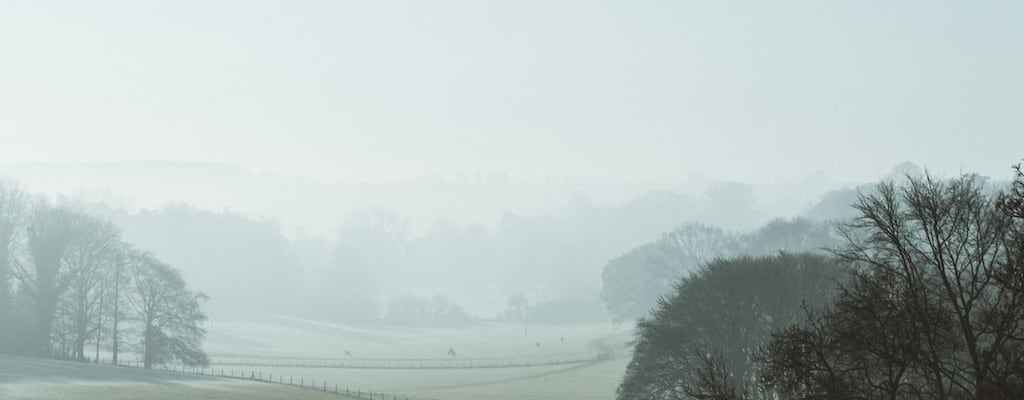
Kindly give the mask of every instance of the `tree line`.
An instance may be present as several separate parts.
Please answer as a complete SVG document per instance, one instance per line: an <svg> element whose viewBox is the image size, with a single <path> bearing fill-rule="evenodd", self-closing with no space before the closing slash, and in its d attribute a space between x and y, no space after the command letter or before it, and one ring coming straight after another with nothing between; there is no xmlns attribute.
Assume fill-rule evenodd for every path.
<svg viewBox="0 0 1024 400"><path fill-rule="evenodd" d="M825 254L783 254L754 258L745 256L713 259L695 273L678 281L673 292L659 300L654 312L638 321L634 355L618 391L619 399L699 399L718 400L761 399L1024 399L1024 174L1017 165L1015 179L1009 187L990 183L987 179L970 173L951 179L938 179L926 173L910 174L861 192L852 206L856 216L836 226L840 241Z"/></svg>
<svg viewBox="0 0 1024 400"><path fill-rule="evenodd" d="M775 219L755 230L743 233L733 233L712 225L696 222L689 222L661 235L658 240L634 249L609 261L602 272L603 286L601 297L608 311L616 322L633 321L646 315L658 304L659 297L672 292L674 283L700 270L703 265L716 259L741 256L760 256L776 254L782 251L793 253L804 252L820 252L838 242L839 237L833 226L825 222L802 217L789 219Z"/></svg>
<svg viewBox="0 0 1024 400"><path fill-rule="evenodd" d="M203 323L207 320L201 308L206 296L189 288L180 271L162 262L151 253L135 248L121 239L120 228L109 221L92 216L75 207L32 196L11 183L0 182L0 353L98 362L102 354L116 364L125 351L137 353L146 368L173 360L192 365L205 365L209 362L201 347L205 334Z"/></svg>

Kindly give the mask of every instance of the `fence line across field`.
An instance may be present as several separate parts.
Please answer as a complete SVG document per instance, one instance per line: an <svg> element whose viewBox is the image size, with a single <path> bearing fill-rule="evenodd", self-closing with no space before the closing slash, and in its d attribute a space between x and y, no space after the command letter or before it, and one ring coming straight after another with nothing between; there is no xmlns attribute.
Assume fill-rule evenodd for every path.
<svg viewBox="0 0 1024 400"><path fill-rule="evenodd" d="M563 358L544 360L524 360L479 359L457 360L435 359L360 359L354 360L348 359L260 358L210 357L211 364L221 366L278 367L357 369L465 369L488 368L506 368L551 366L586 363L608 359L609 355L601 353L585 357Z"/></svg>
<svg viewBox="0 0 1024 400"><path fill-rule="evenodd" d="M360 388L352 389L347 385L329 383L324 379L318 380L300 376L277 374L249 369L231 367L274 367L364 369L470 369L531 367L589 363L609 359L609 354L599 353L592 357L569 359L522 361L494 360L475 359L471 360L433 360L429 359L411 360L354 360L365 364L360 365L352 360L325 359L247 358L211 358L212 367L192 367L180 364L160 365L156 369L171 372L252 381L291 386L366 400L437 400L430 398L376 392ZM120 360L118 365L129 367L143 368L141 360Z"/></svg>
<svg viewBox="0 0 1024 400"><path fill-rule="evenodd" d="M159 368L164 371L206 376L252 381L291 386L332 394L342 395L367 400L437 400L430 398L371 391L359 388L351 389L348 385L343 386L336 383L329 383L325 380L308 379L304 376L295 377L291 374L286 380L282 374L275 376L271 373L266 373L259 371L241 369L237 371L231 368L203 367L190 367L183 365L164 365Z"/></svg>

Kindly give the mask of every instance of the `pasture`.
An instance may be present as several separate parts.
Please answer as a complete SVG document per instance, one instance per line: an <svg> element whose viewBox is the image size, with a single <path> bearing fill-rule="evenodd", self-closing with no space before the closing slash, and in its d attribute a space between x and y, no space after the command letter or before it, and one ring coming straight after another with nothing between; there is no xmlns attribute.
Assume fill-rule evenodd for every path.
<svg viewBox="0 0 1024 400"><path fill-rule="evenodd" d="M214 377L146 370L130 367L121 367L56 360L7 356L0 356L0 398L7 399L41 400L130 399L162 399L173 400L198 399L221 400L282 400L287 399L334 400L345 399L345 397L299 388L251 381L224 379Z"/></svg>
<svg viewBox="0 0 1024 400"><path fill-rule="evenodd" d="M138 398L235 400L240 399L342 399L346 398L472 400L611 399L628 363L632 327L607 324L573 325L531 325L526 332L521 324L490 322L441 327L417 328L386 326L353 326L276 316L240 321L218 321L209 326L208 350L213 365L198 370L173 364L165 367L178 372L19 357L0 357L0 398L31 399L134 399Z"/></svg>
<svg viewBox="0 0 1024 400"><path fill-rule="evenodd" d="M258 321L222 321L211 326L207 348L214 363L207 373L258 376L275 381L307 384L312 381L355 391L447 400L512 399L611 399L628 363L629 350L627 346L632 337L632 326L604 324L562 325L530 325L525 332L522 323L491 322L442 327L418 328L383 326L359 327L278 316ZM449 356L448 350L454 350L456 357Z"/></svg>

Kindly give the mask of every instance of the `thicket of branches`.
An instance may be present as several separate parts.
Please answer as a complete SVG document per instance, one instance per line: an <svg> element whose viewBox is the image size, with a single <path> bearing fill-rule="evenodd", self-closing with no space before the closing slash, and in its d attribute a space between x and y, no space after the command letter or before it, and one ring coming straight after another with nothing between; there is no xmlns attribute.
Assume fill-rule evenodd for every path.
<svg viewBox="0 0 1024 400"><path fill-rule="evenodd" d="M853 207L858 215L838 229L843 239L821 266L822 271L844 271L832 285L834 297L797 292L792 284L775 283L800 262L783 258L712 262L704 271L682 281L674 295L661 301L655 314L639 323L636 352L618 392L621 399L1024 399L1024 174L1018 165L1015 182L1008 188L996 187L974 174L943 181L925 173L883 183L860 195ZM747 263L746 271L716 281L710 278L727 273L729 263ZM768 299L784 299L772 313L761 305ZM760 313L772 318L755 318Z"/></svg>
<svg viewBox="0 0 1024 400"><path fill-rule="evenodd" d="M115 225L68 206L56 205L44 199L34 199L12 184L0 182L0 353L28 355L86 361L109 357L115 363L126 348L141 355L146 367L173 360L195 365L207 365L207 359L200 346L206 332L201 328L206 318L199 307L205 296L189 289L178 271L158 261L150 254L135 249L121 240L120 229Z"/></svg>

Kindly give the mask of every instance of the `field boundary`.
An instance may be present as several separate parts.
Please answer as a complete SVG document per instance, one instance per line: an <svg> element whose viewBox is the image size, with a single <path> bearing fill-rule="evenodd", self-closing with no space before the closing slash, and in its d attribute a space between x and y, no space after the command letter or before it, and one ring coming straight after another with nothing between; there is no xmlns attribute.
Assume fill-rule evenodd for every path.
<svg viewBox="0 0 1024 400"><path fill-rule="evenodd" d="M256 382L293 387L346 397L351 399L366 400L439 400L434 398L405 395L381 392L336 383L329 383L323 379L319 380L302 376L289 376L286 380L284 375L277 375L253 369L237 369L206 366L207 367L195 367L178 364L163 364L154 366L149 370L177 374L182 374L240 381ZM132 359L122 359L115 365L119 367L145 370L140 360ZM114 365L110 360L100 360L100 365Z"/></svg>
<svg viewBox="0 0 1024 400"><path fill-rule="evenodd" d="M486 359L358 359L268 357L262 358L240 357L211 357L210 361L211 365L235 367L283 367L349 369L471 369L498 368L517 368L579 364L610 359L612 355L605 353L598 353L585 357L530 360Z"/></svg>
<svg viewBox="0 0 1024 400"><path fill-rule="evenodd" d="M228 379L287 386L364 400L438 400L432 398L393 394L358 388L353 389L349 386L336 383L328 383L325 379L318 380L310 378L290 376L285 380L283 375L279 374L275 378L274 374L253 370L239 370L236 375L234 369L207 367L190 367L183 365L163 365L153 369L161 371L202 376L216 377Z"/></svg>

